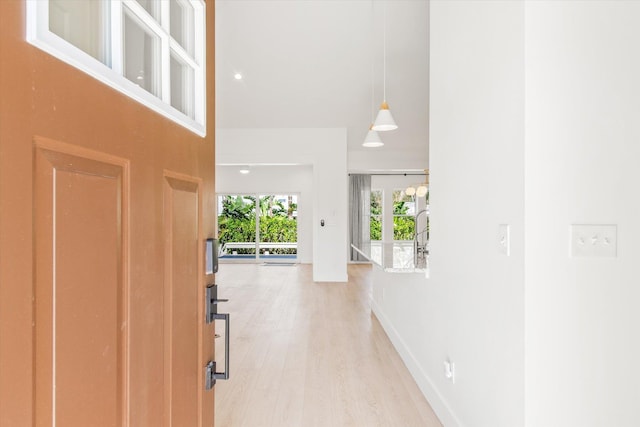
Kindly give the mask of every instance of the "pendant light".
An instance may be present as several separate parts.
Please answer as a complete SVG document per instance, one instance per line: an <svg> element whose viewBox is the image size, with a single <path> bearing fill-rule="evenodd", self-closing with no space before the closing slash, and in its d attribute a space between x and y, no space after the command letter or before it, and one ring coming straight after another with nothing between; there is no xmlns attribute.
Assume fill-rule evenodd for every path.
<svg viewBox="0 0 640 427"><path fill-rule="evenodd" d="M362 146L369 148L375 148L383 146L384 144L379 135L377 131L373 129L373 122L374 112L373 108L374 98L374 59L373 48L370 56L372 56L371 73L371 98L370 102L371 110L371 118L372 122L370 126ZM372 0L371 5L371 13L372 17L371 21L372 23L371 28L372 36L374 32L373 5L373 0Z"/></svg>
<svg viewBox="0 0 640 427"><path fill-rule="evenodd" d="M384 145L384 144L379 135L377 131L373 130L373 123L370 127L368 132L362 145L363 147L372 148L380 147Z"/></svg>
<svg viewBox="0 0 640 427"><path fill-rule="evenodd" d="M383 101L373 126L373 130L380 131L388 131L397 129L398 127L389 109L389 106L386 101L386 0L383 4Z"/></svg>
<svg viewBox="0 0 640 427"><path fill-rule="evenodd" d="M428 194L429 176L429 169L425 169L425 179L422 183L415 185L411 185L405 189L405 194L409 196L424 197Z"/></svg>

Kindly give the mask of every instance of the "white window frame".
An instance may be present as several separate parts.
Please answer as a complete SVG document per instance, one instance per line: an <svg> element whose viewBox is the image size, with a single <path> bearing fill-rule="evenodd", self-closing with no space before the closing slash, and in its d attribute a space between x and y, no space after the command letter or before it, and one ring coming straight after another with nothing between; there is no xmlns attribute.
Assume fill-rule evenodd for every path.
<svg viewBox="0 0 640 427"><path fill-rule="evenodd" d="M49 1L37 0L27 0L27 30L26 37L28 42L59 59L88 74L100 81L202 137L206 136L206 25L205 4L203 0L186 0L194 9L194 57L190 56L180 44L170 36L169 15L169 2L161 1L160 22L156 21L136 0L111 0L110 31L111 50L110 55L110 67L106 65L49 30ZM161 45L160 53L161 97L157 97L135 84L123 75L123 16L125 9L139 19L159 37ZM170 57L172 53L194 69L194 119L188 116L171 105Z"/></svg>

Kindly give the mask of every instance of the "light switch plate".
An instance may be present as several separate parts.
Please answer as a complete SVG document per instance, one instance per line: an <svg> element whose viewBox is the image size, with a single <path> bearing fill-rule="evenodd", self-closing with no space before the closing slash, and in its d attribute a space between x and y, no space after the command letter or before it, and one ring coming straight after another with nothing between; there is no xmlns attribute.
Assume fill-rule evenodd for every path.
<svg viewBox="0 0 640 427"><path fill-rule="evenodd" d="M498 247L498 252L503 255L510 256L510 226L507 224L499 224L498 229L497 241Z"/></svg>
<svg viewBox="0 0 640 427"><path fill-rule="evenodd" d="M613 224L571 224L570 251L572 257L617 257L617 225Z"/></svg>

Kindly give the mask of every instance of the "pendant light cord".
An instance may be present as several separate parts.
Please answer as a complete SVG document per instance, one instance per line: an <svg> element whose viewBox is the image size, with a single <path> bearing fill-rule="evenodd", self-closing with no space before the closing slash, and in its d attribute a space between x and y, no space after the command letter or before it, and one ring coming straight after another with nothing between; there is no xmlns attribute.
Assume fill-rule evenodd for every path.
<svg viewBox="0 0 640 427"><path fill-rule="evenodd" d="M386 103L386 4L386 0L383 3L383 99Z"/></svg>
<svg viewBox="0 0 640 427"><path fill-rule="evenodd" d="M371 47L371 99L370 103L371 111L371 124L375 123L374 122L374 81L375 53L374 45L372 42ZM371 0L371 40L375 39L374 38L375 32L375 23L374 16L375 18L374 9L374 0Z"/></svg>

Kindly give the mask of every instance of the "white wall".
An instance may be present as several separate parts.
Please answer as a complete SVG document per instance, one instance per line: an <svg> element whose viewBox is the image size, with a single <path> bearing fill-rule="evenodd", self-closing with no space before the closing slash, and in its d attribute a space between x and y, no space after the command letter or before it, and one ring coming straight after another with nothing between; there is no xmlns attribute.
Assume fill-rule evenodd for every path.
<svg viewBox="0 0 640 427"><path fill-rule="evenodd" d="M430 151L431 165L431 212L430 275L427 297L431 320L422 339L429 343L421 348L424 355L425 369L446 401L453 409L462 426L511 427L524 425L524 265L523 261L524 239L524 6L523 2L433 1L431 5L431 116ZM511 234L511 256L501 255L498 250L498 224L509 224ZM456 384L444 380L442 365L447 356L456 364Z"/></svg>
<svg viewBox="0 0 640 427"><path fill-rule="evenodd" d="M387 330L426 396L446 426L493 427L516 427L524 424L524 267L523 263L524 173L524 4L520 2L484 2L474 1L432 1L430 12L431 37L430 58L430 195L431 229L429 279L415 275L389 278L383 293L374 288L374 303ZM498 253L498 224L509 224L511 228L511 257ZM445 358L454 362L456 370L455 385L444 378L443 367Z"/></svg>
<svg viewBox="0 0 640 427"><path fill-rule="evenodd" d="M272 164L311 165L313 171L312 208L313 280L321 282L347 282L348 246L348 223L346 130L342 128L328 129L216 129L216 165L241 164L258 165ZM321 219L325 220L325 227L320 226Z"/></svg>
<svg viewBox="0 0 640 427"><path fill-rule="evenodd" d="M546 2L532 1L526 6L526 166L526 361L527 425L532 427L597 426L631 427L640 425L640 274L638 270L640 229L640 203L638 195L640 143L640 1L566 1ZM571 224L604 224L618 225L618 258L573 258L569 256L569 228Z"/></svg>
<svg viewBox="0 0 640 427"><path fill-rule="evenodd" d="M636 268L640 253L635 237L640 238L640 200L633 194L640 175L637 160L640 156L640 2L628 1L431 1L431 104L430 108L431 234L430 278L422 281L410 275L396 280L374 272L374 309L424 392L446 426L513 426L542 427L605 426L628 427L640 425L640 309L640 273ZM570 224L617 224L617 256L613 258L575 258L570 255ZM511 256L497 253L498 223L511 225ZM449 356L456 365L456 384L447 383L442 374L442 361Z"/></svg>
<svg viewBox="0 0 640 427"><path fill-rule="evenodd" d="M362 173L374 171L406 171L408 170L421 171L427 167L428 163L428 150L400 150L392 149L383 151L371 148L366 150L349 150L348 155L348 169L355 172L362 171ZM385 139L385 135L381 131L381 137ZM427 147L426 140L423 147Z"/></svg>
<svg viewBox="0 0 640 427"><path fill-rule="evenodd" d="M239 166L216 166L216 193L243 194L298 194L298 212L297 221L298 247L297 258L299 263L311 263L313 254L312 243L313 208L313 173L311 166L255 166L251 168L251 173L244 175L239 173Z"/></svg>

